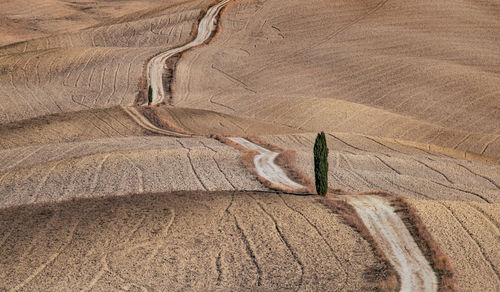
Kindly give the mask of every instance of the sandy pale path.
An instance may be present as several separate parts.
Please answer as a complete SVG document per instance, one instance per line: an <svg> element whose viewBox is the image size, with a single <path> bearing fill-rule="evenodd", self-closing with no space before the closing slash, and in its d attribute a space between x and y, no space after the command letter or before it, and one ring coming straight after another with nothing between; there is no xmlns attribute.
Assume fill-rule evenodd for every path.
<svg viewBox="0 0 500 292"><path fill-rule="evenodd" d="M400 277L401 287L400 291L437 291L437 279L431 267L428 263L402 221L387 201L382 198L375 196L348 196L349 201L355 208L363 222L367 227L380 245L385 254L387 255L391 263L396 269Z"/></svg>
<svg viewBox="0 0 500 292"><path fill-rule="evenodd" d="M295 189L304 187L303 186L291 180L279 166L274 163L275 158L279 155L279 153L271 151L255 144L246 139L242 138L235 137L233 138L229 138L230 140L239 144L246 148L251 150L255 150L260 153L254 157L254 162L256 169L258 175L266 179L274 184L283 185Z"/></svg>
<svg viewBox="0 0 500 292"><path fill-rule="evenodd" d="M216 28L216 18L223 6L227 4L230 0L223 0L208 9L206 14L199 23L196 38L190 42L182 46L171 49L152 58L147 66L147 74L148 84L153 88L153 104L157 104L163 101L165 97L165 91L163 87L162 77L165 70L165 63L167 59L174 55L182 52L196 46L200 45L209 38L211 34Z"/></svg>

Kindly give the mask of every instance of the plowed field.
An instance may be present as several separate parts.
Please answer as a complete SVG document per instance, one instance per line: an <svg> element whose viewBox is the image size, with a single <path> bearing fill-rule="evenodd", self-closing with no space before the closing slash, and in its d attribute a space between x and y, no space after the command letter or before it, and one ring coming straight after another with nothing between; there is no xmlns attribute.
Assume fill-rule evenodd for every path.
<svg viewBox="0 0 500 292"><path fill-rule="evenodd" d="M119 104L132 105L138 93L147 59L169 48L181 45L188 41L195 22L209 1L191 1L185 2L175 1L167 4L158 2L141 3L137 1L128 3L133 9L126 6L118 9L130 10L116 19L111 19L100 14L101 19L99 23L71 33L57 34L0 47L0 124L54 113L74 111L92 108L103 108ZM103 14L107 6L111 11L116 4L111 4L108 0L103 3L86 4ZM39 13L44 11L50 16L57 17L53 10L57 1L47 1L46 5L41 5ZM76 10L79 4L68 4ZM16 13L8 10L4 13ZM115 11L119 15L121 10Z"/></svg>
<svg viewBox="0 0 500 292"><path fill-rule="evenodd" d="M10 149L1 151L2 167L0 171L0 207L43 202L49 202L81 197L97 197L107 195L165 191L198 190L212 191L219 190L264 190L264 187L251 176L241 163L239 151L211 139L197 138L183 139L164 137L130 137L95 140L87 142L61 143Z"/></svg>
<svg viewBox="0 0 500 292"><path fill-rule="evenodd" d="M439 156L422 150L375 137L338 133L327 133L327 142L330 150L329 159L329 183L331 187L354 191L382 190L404 195L410 198L485 202L496 203L500 202L500 166L456 159L444 156ZM287 135L264 136L263 139L272 144L288 149L296 150L299 167L306 171L313 178L313 149L315 134Z"/></svg>
<svg viewBox="0 0 500 292"><path fill-rule="evenodd" d="M424 222L442 249L451 259L456 269L456 276L459 285L463 291L498 291L500 287L500 223L498 214L500 214L500 204L493 204L466 202L442 201L412 201Z"/></svg>
<svg viewBox="0 0 500 292"><path fill-rule="evenodd" d="M369 245L337 216L311 198L283 196L267 193L180 192L176 193L146 194L102 199L80 200L48 205L35 205L0 210L0 239L2 254L0 261L0 289L27 290L117 290L121 289L172 290L239 290L243 289L260 290L370 290L375 287L364 279L364 273L378 265Z"/></svg>
<svg viewBox="0 0 500 292"><path fill-rule="evenodd" d="M266 1L238 1L228 7L222 18L222 31L210 45L191 52L179 62L175 83L174 104L179 106L215 110L229 114L282 124L305 130L320 131L350 132L430 143L500 157L500 84L500 57L496 53L500 48L497 37L500 33L500 4L496 1L461 1L457 0L408 2L399 0L350 1L312 0L306 5L300 0L270 0Z"/></svg>

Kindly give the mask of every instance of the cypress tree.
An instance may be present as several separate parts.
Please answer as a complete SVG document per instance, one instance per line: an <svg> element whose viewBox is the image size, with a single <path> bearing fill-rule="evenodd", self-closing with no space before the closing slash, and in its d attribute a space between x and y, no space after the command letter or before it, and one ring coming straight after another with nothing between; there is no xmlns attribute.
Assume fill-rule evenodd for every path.
<svg viewBox="0 0 500 292"><path fill-rule="evenodd" d="M328 150L326 142L326 137L323 131L317 135L315 142L313 152L314 150L314 159L315 179L315 183L317 194L322 196L326 195L328 188Z"/></svg>
<svg viewBox="0 0 500 292"><path fill-rule="evenodd" d="M149 86L148 93L148 101L150 105L152 103L152 99L153 93L152 88L153 87Z"/></svg>

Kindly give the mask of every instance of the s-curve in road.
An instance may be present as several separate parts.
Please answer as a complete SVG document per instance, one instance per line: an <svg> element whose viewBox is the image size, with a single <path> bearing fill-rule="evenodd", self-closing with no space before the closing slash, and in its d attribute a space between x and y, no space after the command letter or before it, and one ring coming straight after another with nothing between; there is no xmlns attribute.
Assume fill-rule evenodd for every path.
<svg viewBox="0 0 500 292"><path fill-rule="evenodd" d="M432 292L438 289L437 278L429 264L401 219L395 212L393 207L383 198L378 196L364 195L354 195L352 196L347 196L349 202L356 210L359 216L392 264L395 268L400 277L401 285L400 291L427 291Z"/></svg>
<svg viewBox="0 0 500 292"><path fill-rule="evenodd" d="M258 175L264 178L272 183L278 185L282 185L294 189L298 189L303 188L303 186L291 180L279 166L274 163L275 158L279 155L279 153L269 150L258 145L244 138L235 137L231 138L228 138L232 141L239 144L244 147L250 150L255 150L260 153L254 157L254 164Z"/></svg>
<svg viewBox="0 0 500 292"><path fill-rule="evenodd" d="M182 46L171 49L152 58L147 65L147 77L148 83L152 88L153 92L152 97L152 103L157 104L163 101L165 97L165 89L163 85L162 78L165 71L165 64L167 59L174 55L200 45L204 42L209 39L213 31L216 29L217 17L220 11L230 0L223 0L208 9L205 15L200 21L198 25L197 35L194 40Z"/></svg>
<svg viewBox="0 0 500 292"><path fill-rule="evenodd" d="M159 128L154 125L145 117L140 113L139 113L135 107L127 107L121 106L121 107L138 125L147 130L154 133L167 136L184 137L192 137L192 135L190 135L173 131L163 129Z"/></svg>

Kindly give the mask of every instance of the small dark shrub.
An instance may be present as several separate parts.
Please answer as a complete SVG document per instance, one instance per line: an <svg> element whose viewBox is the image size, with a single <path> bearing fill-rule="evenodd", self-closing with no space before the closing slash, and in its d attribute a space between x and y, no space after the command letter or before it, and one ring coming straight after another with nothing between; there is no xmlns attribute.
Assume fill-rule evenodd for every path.
<svg viewBox="0 0 500 292"><path fill-rule="evenodd" d="M314 161L315 179L315 183L317 194L322 196L326 195L328 188L328 150L326 142L326 137L323 131L317 135L315 142L313 152L314 150Z"/></svg>
<svg viewBox="0 0 500 292"><path fill-rule="evenodd" d="M152 88L153 87L149 86L148 93L148 101L150 105L152 102L153 93Z"/></svg>

